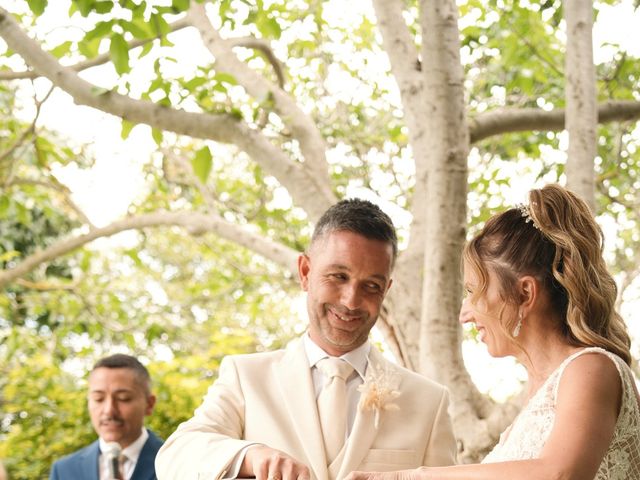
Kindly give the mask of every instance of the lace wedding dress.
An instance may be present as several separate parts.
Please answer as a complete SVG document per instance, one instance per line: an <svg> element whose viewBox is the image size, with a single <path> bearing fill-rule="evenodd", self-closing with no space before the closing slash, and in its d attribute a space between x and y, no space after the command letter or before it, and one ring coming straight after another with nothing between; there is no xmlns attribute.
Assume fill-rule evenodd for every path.
<svg viewBox="0 0 640 480"><path fill-rule="evenodd" d="M566 366L575 358L585 353L596 352L607 356L615 363L622 382L622 402L612 441L598 470L595 480L640 480L640 409L638 405L632 372L621 358L603 349L594 347L581 350L568 357L549 377L543 385L530 400L508 429L501 435L499 443L484 459L482 463L529 459L538 457L552 429L555 418L555 407L559 382Z"/></svg>

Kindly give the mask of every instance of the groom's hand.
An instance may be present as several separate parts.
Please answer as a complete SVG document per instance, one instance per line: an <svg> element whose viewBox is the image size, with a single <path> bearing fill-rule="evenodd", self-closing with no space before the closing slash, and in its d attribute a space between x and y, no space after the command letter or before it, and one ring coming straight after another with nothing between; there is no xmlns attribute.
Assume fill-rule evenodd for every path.
<svg viewBox="0 0 640 480"><path fill-rule="evenodd" d="M240 469L239 477L254 477L258 480L310 480L309 468L284 452L261 445L255 445L248 449Z"/></svg>

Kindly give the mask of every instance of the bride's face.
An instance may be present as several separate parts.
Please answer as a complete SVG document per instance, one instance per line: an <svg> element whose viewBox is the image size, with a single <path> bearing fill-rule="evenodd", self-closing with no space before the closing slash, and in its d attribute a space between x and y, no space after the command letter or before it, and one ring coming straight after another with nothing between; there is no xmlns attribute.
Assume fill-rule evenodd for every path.
<svg viewBox="0 0 640 480"><path fill-rule="evenodd" d="M490 356L499 357L514 355L516 351L512 337L506 332L503 326L503 319L516 315L515 309L506 302L500 294L498 277L488 268L488 281L484 290L479 276L471 264L464 262L464 280L465 298L462 305L459 318L461 324L472 323L478 332L478 339L487 345Z"/></svg>

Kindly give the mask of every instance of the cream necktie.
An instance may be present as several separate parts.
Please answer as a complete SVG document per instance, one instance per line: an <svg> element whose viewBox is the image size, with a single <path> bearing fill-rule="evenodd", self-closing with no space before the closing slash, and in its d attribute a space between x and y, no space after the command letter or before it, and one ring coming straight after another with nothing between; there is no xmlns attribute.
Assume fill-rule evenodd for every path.
<svg viewBox="0 0 640 480"><path fill-rule="evenodd" d="M317 403L327 458L328 466L332 463L342 448L345 440L347 417L347 398L345 381L353 371L353 367L347 362L336 357L328 357L318 362L317 366L324 374L328 380L318 397Z"/></svg>

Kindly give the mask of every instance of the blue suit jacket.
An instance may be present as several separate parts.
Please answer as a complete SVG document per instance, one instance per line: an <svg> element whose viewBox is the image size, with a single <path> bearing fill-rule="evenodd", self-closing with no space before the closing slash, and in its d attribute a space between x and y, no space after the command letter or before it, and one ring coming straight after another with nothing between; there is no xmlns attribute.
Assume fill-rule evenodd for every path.
<svg viewBox="0 0 640 480"><path fill-rule="evenodd" d="M99 443L96 439L96 441L84 448L55 462L50 473L50 480L99 480L98 464L99 448ZM149 436L142 449L132 476L130 480L156 480L154 462L157 452L162 444L162 440L148 429Z"/></svg>

